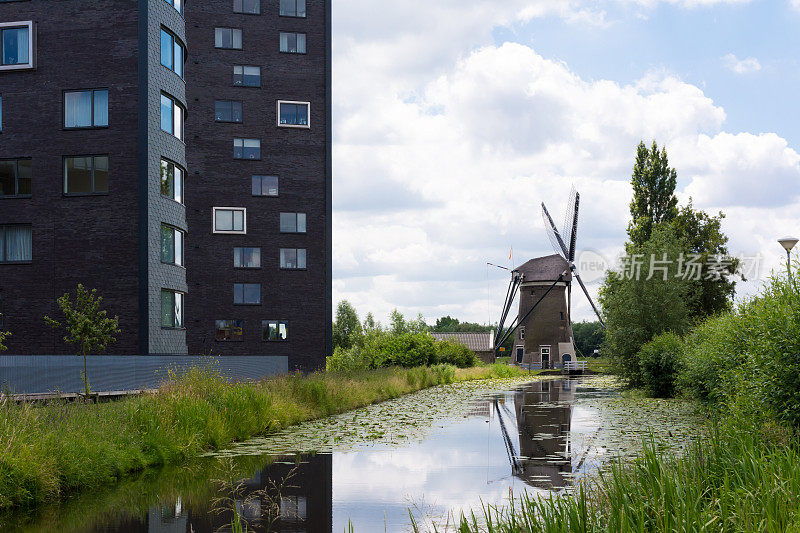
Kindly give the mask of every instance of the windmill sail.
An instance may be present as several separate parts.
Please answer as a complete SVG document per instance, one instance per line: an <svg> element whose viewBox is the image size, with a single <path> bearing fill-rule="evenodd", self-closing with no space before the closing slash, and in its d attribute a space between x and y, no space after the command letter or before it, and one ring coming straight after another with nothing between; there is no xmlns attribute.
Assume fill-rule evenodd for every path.
<svg viewBox="0 0 800 533"><path fill-rule="evenodd" d="M544 203L542 203L542 211L545 229L554 251L565 259L567 259L569 254L568 249L557 228L551 216Z"/></svg>
<svg viewBox="0 0 800 533"><path fill-rule="evenodd" d="M600 322L605 328L605 324L599 311L595 305L584 284L574 263L577 234L577 228L580 200L580 196L573 188L565 220L571 220L569 227L569 239L565 240L559 231L544 203L542 203L542 211L545 228L549 239L556 253L566 259L574 277L576 278ZM569 304L571 308L571 283L569 289Z"/></svg>
<svg viewBox="0 0 800 533"><path fill-rule="evenodd" d="M575 214L579 199L579 195L577 191L573 186L570 191L569 198L564 214L562 222L560 234L568 249L568 254L565 258L569 261L573 260L569 257L569 253L573 251L571 246L570 246L574 239L576 218Z"/></svg>

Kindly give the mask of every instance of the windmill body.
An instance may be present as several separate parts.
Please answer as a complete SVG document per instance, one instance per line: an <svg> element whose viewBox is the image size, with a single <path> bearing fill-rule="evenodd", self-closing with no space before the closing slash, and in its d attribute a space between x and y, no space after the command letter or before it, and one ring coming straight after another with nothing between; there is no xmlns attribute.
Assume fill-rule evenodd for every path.
<svg viewBox="0 0 800 533"><path fill-rule="evenodd" d="M564 220L564 228L559 231L543 202L542 212L545 229L556 254L532 259L513 270L498 328L502 333L495 346L500 347L510 338L514 340L511 362L528 366L540 366L544 368L563 368L573 371L578 370L578 363L567 365L576 361L573 335L570 317L573 278L577 281L603 326L605 326L601 315L591 298L575 266L575 257L580 195L573 189ZM505 330L504 325L518 293L519 293L519 312Z"/></svg>
<svg viewBox="0 0 800 533"><path fill-rule="evenodd" d="M573 361L575 353L568 301L568 287L572 280L572 276L569 264L563 257L555 254L548 256L531 259L516 269L520 276L519 291L519 317L523 317L518 325L513 346L515 361L527 365L531 364L545 368L561 367L564 361Z"/></svg>

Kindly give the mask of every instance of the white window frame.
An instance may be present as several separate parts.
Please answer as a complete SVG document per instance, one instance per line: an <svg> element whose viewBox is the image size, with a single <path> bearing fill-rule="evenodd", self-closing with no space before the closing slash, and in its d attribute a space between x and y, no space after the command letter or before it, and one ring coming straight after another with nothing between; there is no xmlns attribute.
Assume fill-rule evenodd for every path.
<svg viewBox="0 0 800 533"><path fill-rule="evenodd" d="M242 235L247 234L247 209L242 207L213 207L212 218L212 233L217 234L229 234ZM236 231L216 230L216 212L219 211L228 211L226 210L239 211L243 212L243 231Z"/></svg>
<svg viewBox="0 0 800 533"><path fill-rule="evenodd" d="M276 110L276 121L278 127L286 128L307 129L311 129L311 103L308 101L298 101L282 100L278 100ZM299 125L281 124L280 119L280 108L281 104L303 104L307 106L307 125Z"/></svg>
<svg viewBox="0 0 800 533"><path fill-rule="evenodd" d="M4 22L0 23L0 30L10 27L28 27L28 55L29 59L28 63L11 65L0 65L0 71L11 70L22 70L35 68L35 62L36 54L35 43L36 41L34 33L35 27L33 21L17 21L13 22Z"/></svg>

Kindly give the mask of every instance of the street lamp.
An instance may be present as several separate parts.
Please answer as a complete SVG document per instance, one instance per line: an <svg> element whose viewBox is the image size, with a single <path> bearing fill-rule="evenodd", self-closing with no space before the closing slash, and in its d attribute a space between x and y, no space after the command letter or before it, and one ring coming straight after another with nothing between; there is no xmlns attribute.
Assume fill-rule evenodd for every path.
<svg viewBox="0 0 800 533"><path fill-rule="evenodd" d="M787 256L787 273L791 280L791 271L790 273L791 265L791 251L795 246L798 243L799 239L792 237L785 237L778 240L782 247L786 250Z"/></svg>

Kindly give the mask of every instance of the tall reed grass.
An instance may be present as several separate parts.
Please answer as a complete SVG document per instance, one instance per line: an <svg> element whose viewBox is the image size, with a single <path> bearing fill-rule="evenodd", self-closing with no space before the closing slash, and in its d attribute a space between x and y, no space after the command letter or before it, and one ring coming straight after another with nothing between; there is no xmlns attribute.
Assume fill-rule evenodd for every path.
<svg viewBox="0 0 800 533"><path fill-rule="evenodd" d="M507 507L486 506L476 514L462 516L458 532L527 533L581 532L779 532L800 530L800 456L795 435L791 430L768 424L757 429L746 423L728 422L717 426L678 457L672 457L661 452L655 441L645 442L642 454L633 463L614 463L606 471L581 483L571 495L538 496L527 493Z"/></svg>
<svg viewBox="0 0 800 533"><path fill-rule="evenodd" d="M81 490L94 488L115 482L127 475L149 467L176 464L199 455L257 435L265 434L300 422L341 412L396 397L435 385L460 381L509 376L517 371L501 365L463 369L441 366L406 369L391 368L351 373L322 373L282 376L255 383L230 383L212 369L193 368L181 376L173 376L155 393L115 402L100 404L55 402L45 405L21 404L0 400L0 509L35 506Z"/></svg>

